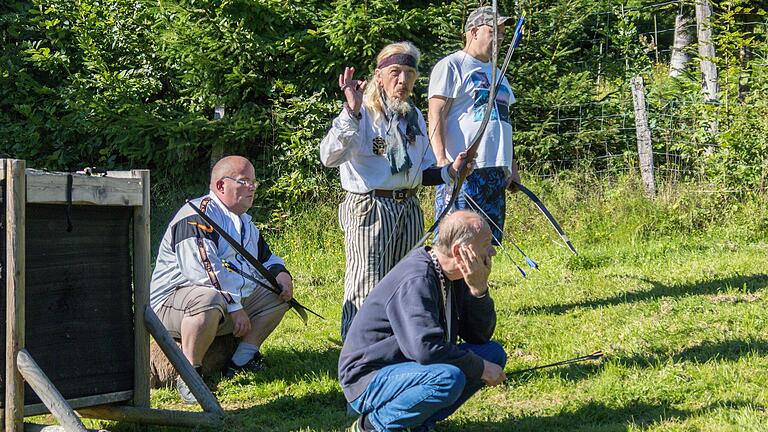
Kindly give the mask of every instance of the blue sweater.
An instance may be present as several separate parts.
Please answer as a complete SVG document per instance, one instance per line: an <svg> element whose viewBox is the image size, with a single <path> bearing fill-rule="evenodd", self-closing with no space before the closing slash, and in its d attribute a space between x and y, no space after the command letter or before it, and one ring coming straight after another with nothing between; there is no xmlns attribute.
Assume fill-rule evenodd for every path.
<svg viewBox="0 0 768 432"><path fill-rule="evenodd" d="M362 393L381 368L398 363L413 361L423 364L441 363L454 365L463 372L468 381L479 381L483 370L483 360L472 352L459 348L456 344L457 336L470 343L484 343L489 341L495 328L496 316L493 302L490 295L480 298L473 298L463 280L453 282L452 334L446 338L447 329L438 274L426 248L419 248L408 255L389 272L376 286L369 295L355 317L347 335L339 360L338 373L340 384L347 400L352 402Z"/></svg>

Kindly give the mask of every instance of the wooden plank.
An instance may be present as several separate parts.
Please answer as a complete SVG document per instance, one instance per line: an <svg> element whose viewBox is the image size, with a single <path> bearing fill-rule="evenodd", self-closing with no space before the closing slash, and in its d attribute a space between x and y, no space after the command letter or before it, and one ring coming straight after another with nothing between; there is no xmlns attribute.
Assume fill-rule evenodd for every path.
<svg viewBox="0 0 768 432"><path fill-rule="evenodd" d="M134 171L132 170L130 171L108 171L106 177L115 178L135 178Z"/></svg>
<svg viewBox="0 0 768 432"><path fill-rule="evenodd" d="M178 372L203 409L208 412L218 415L223 416L224 412L215 397L189 362L161 322L155 313L150 307L146 307L144 315L147 327L150 333L163 351L168 359Z"/></svg>
<svg viewBox="0 0 768 432"><path fill-rule="evenodd" d="M23 417L24 393L23 380L17 368L17 353L25 344L25 241L26 191L25 160L6 160L6 303L6 333L5 408L5 432L21 432L23 428Z"/></svg>
<svg viewBox="0 0 768 432"><path fill-rule="evenodd" d="M78 174L73 174L72 193L72 204L102 205L141 206L143 202L143 186L140 179L132 178L117 178L105 176L89 176ZM35 170L27 170L27 203L67 204L67 173L52 173Z"/></svg>
<svg viewBox="0 0 768 432"><path fill-rule="evenodd" d="M651 133L648 124L643 80L641 76L635 76L631 81L635 117L636 135L638 152L639 156L641 175L643 182L646 196L650 198L655 197L655 186L653 156L651 137Z"/></svg>
<svg viewBox="0 0 768 432"><path fill-rule="evenodd" d="M151 279L150 230L150 174L148 170L134 170L133 175L141 180L142 188L142 205L134 207L133 216L133 276L134 298L134 391L133 406L138 407L149 407L150 399L150 389L149 338L142 312L149 305L149 287Z"/></svg>
<svg viewBox="0 0 768 432"><path fill-rule="evenodd" d="M67 399L68 404L74 409L82 408L129 401L133 398L133 391L125 391L121 392L118 392L72 399ZM48 408L43 404L34 404L24 406L24 413L26 417L44 414L48 414L49 412Z"/></svg>
<svg viewBox="0 0 768 432"><path fill-rule="evenodd" d="M51 382L32 357L25 349L20 349L17 355L18 368L21 374L59 423L69 432L87 432L86 428L61 394Z"/></svg>
<svg viewBox="0 0 768 432"><path fill-rule="evenodd" d="M173 426L196 427L202 426L209 427L217 427L221 425L223 418L220 416L205 412L192 412L143 408L124 406L102 406L98 407L93 407L77 410L82 417L134 423L167 426Z"/></svg>
<svg viewBox="0 0 768 432"><path fill-rule="evenodd" d="M69 432L66 428L58 425L43 425L31 423L24 423L24 432ZM97 429L86 429L87 431L92 432L108 432L103 429L95 430Z"/></svg>

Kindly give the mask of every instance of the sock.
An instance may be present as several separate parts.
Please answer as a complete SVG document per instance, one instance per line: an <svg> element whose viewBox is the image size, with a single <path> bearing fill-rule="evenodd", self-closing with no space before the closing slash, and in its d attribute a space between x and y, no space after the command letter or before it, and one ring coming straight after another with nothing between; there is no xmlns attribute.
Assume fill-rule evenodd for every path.
<svg viewBox="0 0 768 432"><path fill-rule="evenodd" d="M237 366L242 366L244 365L253 358L255 354L259 352L260 347L255 345L244 342L241 342L238 346L236 350L231 359L233 363Z"/></svg>

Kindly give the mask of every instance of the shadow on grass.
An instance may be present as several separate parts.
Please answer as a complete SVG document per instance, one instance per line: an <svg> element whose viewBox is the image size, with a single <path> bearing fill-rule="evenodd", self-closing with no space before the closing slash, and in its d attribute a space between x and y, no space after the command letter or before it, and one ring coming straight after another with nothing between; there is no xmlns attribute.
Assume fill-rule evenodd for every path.
<svg viewBox="0 0 768 432"><path fill-rule="evenodd" d="M346 402L340 388L336 387L323 393L312 393L302 396L282 395L267 403L243 409L229 410L224 429L231 431L292 431L309 428L321 431L332 431L343 430L352 423L353 419L345 416Z"/></svg>
<svg viewBox="0 0 768 432"><path fill-rule="evenodd" d="M266 369L255 373L249 373L239 374L232 378L238 385L256 385L263 384L278 380L289 384L295 384L315 379L319 376L329 376L335 380L337 376L337 365L340 352L340 348L327 348L321 351L311 351L291 349L277 349L268 349L265 353ZM214 391L223 379L223 378L206 380Z"/></svg>
<svg viewBox="0 0 768 432"><path fill-rule="evenodd" d="M444 431L596 431L603 432L626 431L630 425L644 429L652 426L671 421L682 421L689 417L704 414L710 411L721 409L731 410L748 407L754 409L764 410L765 408L746 401L728 401L693 410L684 410L676 408L668 403L652 404L641 402L631 402L619 407L610 406L600 403L592 402L572 410L567 406L559 413L548 416L535 416L511 417L505 420L497 422L487 421L447 423L438 429Z"/></svg>
<svg viewBox="0 0 768 432"><path fill-rule="evenodd" d="M577 308L596 308L637 302L666 297L681 297L693 295L707 295L721 293L728 287L738 287L740 292L751 293L764 289L768 286L768 274L755 274L753 275L729 277L703 282L674 285L666 285L659 282L644 278L633 278L652 285L651 289L642 291L626 292L609 298L560 304L536 306L529 306L517 309L516 313L525 314L563 314Z"/></svg>
<svg viewBox="0 0 768 432"><path fill-rule="evenodd" d="M603 367L602 362L592 362L588 363L579 363L526 372L509 376L505 385L514 386L522 385L534 379L544 377L548 379L552 379L556 378L564 381L575 382L592 377L602 371ZM514 373L514 369L507 373Z"/></svg>
<svg viewBox="0 0 768 432"><path fill-rule="evenodd" d="M608 355L598 362L579 363L510 375L507 385L521 385L535 378L543 376L549 378L555 378L566 381L574 382L589 378L601 372L606 362L619 365L623 367L640 367L644 368L660 366L666 363L692 363L701 364L713 361L724 362L732 362L750 354L768 356L768 340L746 339L742 340L706 341L700 344L686 348L675 354L659 351L653 351L647 354L630 356ZM507 373L514 373L513 369Z"/></svg>
<svg viewBox="0 0 768 432"><path fill-rule="evenodd" d="M683 362L696 363L706 363L712 361L735 361L751 353L763 355L768 355L768 340L760 340L747 339L743 340L707 341L695 346L689 347L676 354L672 354L661 352L653 352L646 355L638 355L627 357L616 356L612 361L623 366L632 367L649 367L668 362L679 363Z"/></svg>

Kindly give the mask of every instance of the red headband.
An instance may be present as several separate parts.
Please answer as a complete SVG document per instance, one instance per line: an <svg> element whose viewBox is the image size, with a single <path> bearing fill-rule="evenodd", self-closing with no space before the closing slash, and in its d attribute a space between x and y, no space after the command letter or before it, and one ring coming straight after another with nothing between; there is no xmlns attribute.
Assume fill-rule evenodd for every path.
<svg viewBox="0 0 768 432"><path fill-rule="evenodd" d="M416 67L416 61L415 57L409 54L402 53L400 54L395 54L384 59L379 62L376 69L382 69L386 67L394 64L398 64L411 67L415 69Z"/></svg>

